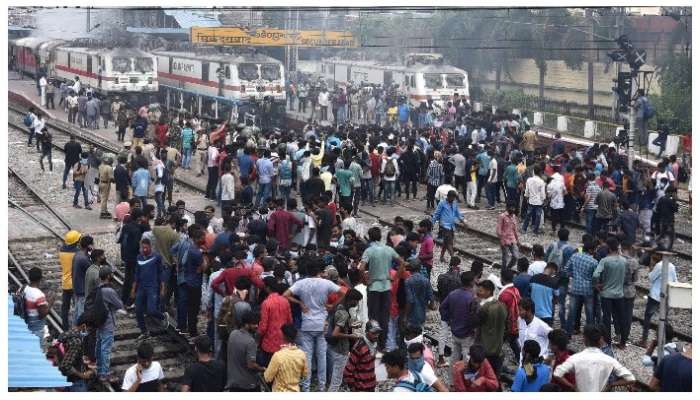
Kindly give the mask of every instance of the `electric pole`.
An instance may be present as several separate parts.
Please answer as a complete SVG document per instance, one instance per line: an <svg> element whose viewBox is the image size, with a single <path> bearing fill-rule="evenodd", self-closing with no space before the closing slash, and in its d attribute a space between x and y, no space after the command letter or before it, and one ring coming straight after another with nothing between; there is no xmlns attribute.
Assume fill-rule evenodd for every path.
<svg viewBox="0 0 700 400"><path fill-rule="evenodd" d="M588 116L590 119L594 119L594 74L593 67L594 49L589 50L587 68L588 66ZM586 18L590 21L590 30L588 35L588 39L590 43L594 43L594 26L593 13L592 9L588 8L585 11Z"/></svg>

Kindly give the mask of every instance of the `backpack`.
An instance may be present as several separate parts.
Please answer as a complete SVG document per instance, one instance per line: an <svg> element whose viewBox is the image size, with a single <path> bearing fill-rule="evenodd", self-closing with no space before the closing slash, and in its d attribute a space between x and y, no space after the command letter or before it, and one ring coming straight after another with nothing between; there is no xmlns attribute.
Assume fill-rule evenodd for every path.
<svg viewBox="0 0 700 400"><path fill-rule="evenodd" d="M396 174L396 167L392 158L387 158L386 167L385 165L384 173L385 177L394 177Z"/></svg>
<svg viewBox="0 0 700 400"><path fill-rule="evenodd" d="M564 266L560 265L563 263L563 251L566 246L560 246L558 242L550 253L549 256L546 261L555 263L560 269Z"/></svg>
<svg viewBox="0 0 700 400"><path fill-rule="evenodd" d="M413 376L414 380L413 382L409 382L401 380L397 383L395 387L398 387L408 389L413 392L433 392L433 389L423 381L421 377L414 371L410 370L410 371Z"/></svg>
<svg viewBox="0 0 700 400"><path fill-rule="evenodd" d="M219 315L216 322L216 330L219 336L222 341L227 341L228 338L231 332L237 328L236 319L235 305L242 300L237 296L230 295L225 297L222 302L219 311Z"/></svg>
<svg viewBox="0 0 700 400"><path fill-rule="evenodd" d="M105 286L101 286L96 288L86 297L85 304L84 312L90 312L94 317L96 326L101 328L105 324L109 316L109 311L105 305L103 300L102 289Z"/></svg>
<svg viewBox="0 0 700 400"><path fill-rule="evenodd" d="M33 123L33 119L34 119L30 113L26 114L23 120L23 122L26 127L31 127Z"/></svg>
<svg viewBox="0 0 700 400"><path fill-rule="evenodd" d="M12 299L14 306L14 314L20 317L26 321L27 320L26 299L26 295L25 291L26 289L26 285L24 285L16 292L12 294Z"/></svg>
<svg viewBox="0 0 700 400"><path fill-rule="evenodd" d="M655 115L655 110L648 100L644 102L643 113L643 119L648 120L654 117Z"/></svg>

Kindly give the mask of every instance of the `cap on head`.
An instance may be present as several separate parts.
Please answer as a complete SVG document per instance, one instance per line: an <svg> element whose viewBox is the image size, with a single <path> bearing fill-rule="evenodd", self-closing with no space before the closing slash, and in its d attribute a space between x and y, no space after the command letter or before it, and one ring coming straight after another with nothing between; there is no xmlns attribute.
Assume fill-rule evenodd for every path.
<svg viewBox="0 0 700 400"><path fill-rule="evenodd" d="M72 245L78 243L78 242L82 236L81 233L75 230L70 230L72 231L67 232L64 237L64 242L68 245Z"/></svg>
<svg viewBox="0 0 700 400"><path fill-rule="evenodd" d="M366 332L373 333L378 333L382 332L382 329L379 323L375 320L369 320L366 324L365 328Z"/></svg>

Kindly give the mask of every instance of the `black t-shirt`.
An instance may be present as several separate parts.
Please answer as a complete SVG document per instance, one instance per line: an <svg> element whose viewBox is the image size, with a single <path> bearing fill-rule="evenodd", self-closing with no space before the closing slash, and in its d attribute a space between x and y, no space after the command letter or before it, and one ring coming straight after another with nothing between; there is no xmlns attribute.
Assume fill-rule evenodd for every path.
<svg viewBox="0 0 700 400"><path fill-rule="evenodd" d="M325 207L317 212L318 221L317 232L317 241L320 247L322 245L328 246L330 242L333 220L331 211L326 208Z"/></svg>
<svg viewBox="0 0 700 400"><path fill-rule="evenodd" d="M676 353L662 358L654 373L654 377L660 380L660 391L665 392L692 392L692 360L680 353Z"/></svg>
<svg viewBox="0 0 700 400"><path fill-rule="evenodd" d="M191 392L222 392L226 382L226 370L223 362L216 360L211 360L207 363L197 362L192 364L186 368L183 379L183 384L189 386Z"/></svg>

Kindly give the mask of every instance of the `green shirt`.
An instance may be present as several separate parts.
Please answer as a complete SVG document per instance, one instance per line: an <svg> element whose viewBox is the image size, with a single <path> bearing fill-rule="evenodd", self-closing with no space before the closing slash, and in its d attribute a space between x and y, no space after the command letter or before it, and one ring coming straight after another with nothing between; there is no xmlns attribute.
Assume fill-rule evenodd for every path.
<svg viewBox="0 0 700 400"><path fill-rule="evenodd" d="M507 187L512 188L517 188L519 178L517 168L515 164L509 164L506 168L504 172L503 178Z"/></svg>
<svg viewBox="0 0 700 400"><path fill-rule="evenodd" d="M368 248L364 252L362 256L362 261L368 265L369 279L368 291L373 291L382 292L389 291L391 287L390 276L390 270L393 260L400 258L394 249L384 244L377 242L372 242Z"/></svg>
<svg viewBox="0 0 700 400"><path fill-rule="evenodd" d="M350 164L349 169L353 176L353 186L356 188L361 186L362 178L363 171L362 168L357 162L354 161Z"/></svg>
<svg viewBox="0 0 700 400"><path fill-rule="evenodd" d="M602 289L600 292L600 297L605 298L618 299L623 297L624 280L626 271L626 259L620 255L614 255L603 258L599 263L593 274L594 285L598 283L602 284Z"/></svg>
<svg viewBox="0 0 700 400"><path fill-rule="evenodd" d="M353 174L347 169L337 169L335 176L337 180L340 196L351 196L352 192L352 184Z"/></svg>
<svg viewBox="0 0 700 400"><path fill-rule="evenodd" d="M478 333L479 338L486 351L486 356L500 356L502 352L503 339L506 327L507 311L504 304L494 298L494 299L481 306L479 310L480 322Z"/></svg>

